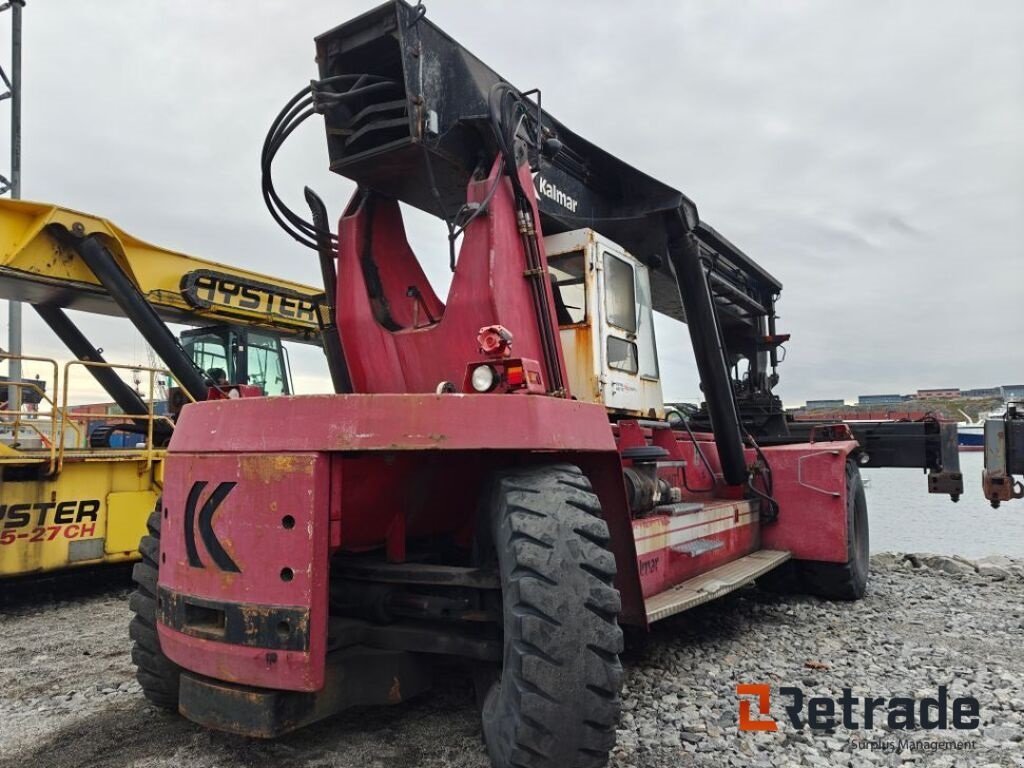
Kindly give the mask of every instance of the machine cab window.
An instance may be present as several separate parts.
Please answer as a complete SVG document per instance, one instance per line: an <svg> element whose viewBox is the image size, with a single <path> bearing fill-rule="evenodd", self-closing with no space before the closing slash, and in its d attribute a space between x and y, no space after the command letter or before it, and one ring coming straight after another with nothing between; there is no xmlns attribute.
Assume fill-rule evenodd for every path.
<svg viewBox="0 0 1024 768"><path fill-rule="evenodd" d="M224 372L228 384L247 384L259 387L263 395L286 395L292 392L287 357L279 336L271 333L224 325L197 329L181 333L182 346L199 368L209 375L211 371Z"/></svg>
<svg viewBox="0 0 1024 768"><path fill-rule="evenodd" d="M631 334L635 334L637 330L637 311L634 270L630 263L606 250L603 254L605 277L605 302L608 323Z"/></svg>
<svg viewBox="0 0 1024 768"><path fill-rule="evenodd" d="M639 373L642 377L657 380L660 376L655 333L652 295L649 269L642 267L636 271L637 323L638 357Z"/></svg>
<svg viewBox="0 0 1024 768"><path fill-rule="evenodd" d="M247 369L248 383L260 387L264 395L268 396L289 394L288 372L283 347L277 337L257 332L248 332Z"/></svg>
<svg viewBox="0 0 1024 768"><path fill-rule="evenodd" d="M584 251L574 251L569 253L552 256L549 260L549 269L553 285L558 325L562 327L586 322L587 317L586 265Z"/></svg>
<svg viewBox="0 0 1024 768"><path fill-rule="evenodd" d="M587 229L547 236L545 241L562 345L572 394L579 400L604 404L613 413L646 416L663 413L654 328L649 269L616 244Z"/></svg>
<svg viewBox="0 0 1024 768"><path fill-rule="evenodd" d="M227 374L229 383L231 379L229 370L233 367L229 365L228 347L226 336L217 329L200 329L199 331L183 333L181 340L186 351L198 367L204 371L222 370Z"/></svg>

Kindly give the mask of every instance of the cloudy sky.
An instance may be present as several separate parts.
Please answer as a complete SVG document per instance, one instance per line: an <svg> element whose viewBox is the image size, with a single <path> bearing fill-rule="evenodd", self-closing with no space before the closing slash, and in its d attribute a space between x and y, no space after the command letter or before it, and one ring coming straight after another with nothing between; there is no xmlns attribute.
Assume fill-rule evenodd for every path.
<svg viewBox="0 0 1024 768"><path fill-rule="evenodd" d="M520 88L542 87L545 107L571 128L692 197L706 219L783 281L780 330L793 334L778 390L786 402L943 386L973 387L1024 382L1024 4L1017 0L888 2L856 0L821 2L475 2L428 0L428 16ZM315 256L283 235L265 212L259 190L258 154L266 129L284 102L315 75L312 38L376 3L323 1L177 2L30 0L24 14L23 196L99 213L136 235L178 250L314 284L319 280ZM339 214L353 185L329 172L321 128L310 120L278 157L277 187L299 209L302 185L309 182ZM667 321L659 327L666 398L696 397L698 381L683 327ZM447 288L445 228L427 216L414 215L409 234L439 292ZM144 363L144 347L123 321L83 318L82 323L110 358ZM293 352L299 390L324 391L329 385L318 351ZM25 351L61 356L60 344L26 311ZM3 13L0 32L6 62L10 13ZM2 133L10 112L0 103Z"/></svg>

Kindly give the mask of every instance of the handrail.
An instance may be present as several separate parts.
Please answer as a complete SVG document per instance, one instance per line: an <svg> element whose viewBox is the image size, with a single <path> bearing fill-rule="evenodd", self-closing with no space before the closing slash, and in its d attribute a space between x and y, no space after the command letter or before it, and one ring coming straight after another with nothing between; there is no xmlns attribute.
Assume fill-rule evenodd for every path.
<svg viewBox="0 0 1024 768"><path fill-rule="evenodd" d="M67 421L74 419L87 422L94 419L109 419L112 414L94 414L68 411L68 396L71 367L76 366L87 368L103 368L148 373L148 398L146 396L147 412L138 414L128 413L116 414L116 418L133 421L145 420L147 424L145 446L142 450L146 458L146 470L150 469L155 459L162 455L162 451L154 446L154 434L156 422L165 422L173 428L174 422L166 416L154 413L154 394L157 376L173 377L171 373L164 368L104 362L73 360L65 363L62 397L62 405L65 417L61 422L60 443L57 449L57 469L62 468L64 459L64 427ZM196 401L183 387L181 391L189 401Z"/></svg>
<svg viewBox="0 0 1024 768"><path fill-rule="evenodd" d="M155 413L155 399L158 377L174 378L167 369L147 366L76 360L69 361L64 365L62 382L59 363L55 359L28 355L16 355L0 352L0 362L13 359L44 364L52 369L53 384L52 395L36 380L9 381L6 386L18 388L20 392L29 391L38 395L40 404L47 403L50 412L25 408L14 410L0 407L0 426L11 429L12 443L17 446L19 432L30 432L38 435L47 450L48 474L54 474L62 469L70 437L74 446L86 447L87 423L94 420L110 420L111 414L72 411L69 402L72 366L124 370L148 374L148 395L145 399L147 408L145 413L122 413L115 416L118 420L146 422L145 446L142 450L146 460L146 470L152 469L153 461L162 456L162 450L153 445L157 422L168 424L173 430L174 422L170 417ZM0 457L0 463L8 463L15 460L12 456ZM195 399L182 388L183 395L193 403ZM60 406L55 399L59 389L61 393ZM19 460L28 454L16 454ZM49 425L39 425L45 418ZM41 460L36 453L35 461ZM19 400L24 404L25 398Z"/></svg>
<svg viewBox="0 0 1024 768"><path fill-rule="evenodd" d="M49 439L35 422L42 414L38 411L29 411L24 408L24 397L18 397L23 407L16 410L5 408L0 410L0 421L11 428L12 436L12 443L17 444L19 432L23 429L29 430L39 435L41 440L49 444L49 474L53 473L57 466L57 446L58 434L63 441L63 430L58 430L58 418L63 419L55 400L33 380L12 381L5 386L17 388L20 394L25 390L33 391L39 394L41 403L45 401L50 405L49 422ZM59 384L59 367L55 359L26 355L16 355L8 353L0 353L0 361L11 360L19 360L25 362L43 363L52 366L53 376L54 398ZM74 428L80 439L81 433L75 424ZM8 421L8 417L13 417L13 421Z"/></svg>

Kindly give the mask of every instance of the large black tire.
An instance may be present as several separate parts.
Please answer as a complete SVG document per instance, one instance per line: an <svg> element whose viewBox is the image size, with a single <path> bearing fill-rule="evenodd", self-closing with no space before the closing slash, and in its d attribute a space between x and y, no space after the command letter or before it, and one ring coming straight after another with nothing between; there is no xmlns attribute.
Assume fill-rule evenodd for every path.
<svg viewBox="0 0 1024 768"><path fill-rule="evenodd" d="M500 673L482 696L482 721L485 742L494 768L594 768L605 765L614 742L621 704L622 668L618 658L624 642L616 619L621 607L619 594L612 584L616 569L598 499L579 467L561 464L502 472L495 477L484 499L484 519L489 522L493 552L501 578L504 637L504 659Z"/></svg>
<svg viewBox="0 0 1024 768"><path fill-rule="evenodd" d="M134 615L129 626L130 637L134 641L131 654L136 670L136 676L147 699L156 706L177 712L178 706L180 668L161 652L156 626L157 586L160 552L161 502L158 498L156 508L147 521L148 534L141 539L140 546L142 560L134 565L132 577L136 587L130 598L129 606Z"/></svg>
<svg viewBox="0 0 1024 768"><path fill-rule="evenodd" d="M807 592L831 600L851 601L861 599L865 595L870 565L869 529L866 500L863 484L858 467L853 461L848 460L846 464L847 496L847 563L835 563L812 561L800 561L801 580Z"/></svg>
<svg viewBox="0 0 1024 768"><path fill-rule="evenodd" d="M857 465L852 461L846 461L847 496L847 562L841 563L801 560L791 560L758 579L758 586L769 591L787 594L797 593L810 594L832 600L848 601L861 599L866 591L870 562L870 553L867 508L863 484Z"/></svg>

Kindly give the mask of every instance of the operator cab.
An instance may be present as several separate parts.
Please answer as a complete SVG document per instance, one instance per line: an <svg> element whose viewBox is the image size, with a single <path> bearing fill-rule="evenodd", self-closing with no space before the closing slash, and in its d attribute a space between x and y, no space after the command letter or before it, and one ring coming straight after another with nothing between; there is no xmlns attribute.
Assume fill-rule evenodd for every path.
<svg viewBox="0 0 1024 768"><path fill-rule="evenodd" d="M664 415L654 325L649 272L647 267L619 246L589 228L545 237L545 246L554 291L557 317L571 392L578 400L604 404L612 414L660 418Z"/></svg>
<svg viewBox="0 0 1024 768"><path fill-rule="evenodd" d="M179 337L183 348L199 368L206 372L217 370L224 372L228 386L247 385L258 387L261 394L267 396L288 395L293 392L290 367L285 349L278 334L231 325L217 325L185 331Z"/></svg>
<svg viewBox="0 0 1024 768"><path fill-rule="evenodd" d="M250 330L242 326L223 324L184 331L178 336L181 346L194 363L205 375L211 390L219 390L219 396L231 399L241 397L287 395L293 392L290 367L286 351L279 335L264 331ZM89 434L89 447L107 449L113 447L111 437L118 433L138 434L138 425L115 423L92 430ZM175 422L190 399L172 377L168 375L166 416ZM165 423L160 422L155 444L165 445L170 436Z"/></svg>

